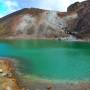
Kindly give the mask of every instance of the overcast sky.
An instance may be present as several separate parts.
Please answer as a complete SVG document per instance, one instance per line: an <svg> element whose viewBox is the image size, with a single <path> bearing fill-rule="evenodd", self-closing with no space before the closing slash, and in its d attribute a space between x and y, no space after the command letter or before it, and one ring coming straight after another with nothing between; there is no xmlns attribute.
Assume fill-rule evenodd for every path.
<svg viewBox="0 0 90 90"><path fill-rule="evenodd" d="M33 7L45 9L51 10L66 11L68 6L73 3L77 1L81 1L80 2L85 0L0 0L0 17L2 17L17 10L24 8L28 8Z"/></svg>

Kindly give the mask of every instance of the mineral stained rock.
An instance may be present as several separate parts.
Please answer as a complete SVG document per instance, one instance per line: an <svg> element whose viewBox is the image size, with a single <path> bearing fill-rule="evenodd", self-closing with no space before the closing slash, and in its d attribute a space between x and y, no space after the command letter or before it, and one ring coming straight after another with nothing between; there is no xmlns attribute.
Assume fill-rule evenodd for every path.
<svg viewBox="0 0 90 90"><path fill-rule="evenodd" d="M15 70L14 63L10 60L4 59L6 60L0 60L0 75L1 73L0 81L1 83L0 90L29 90L25 88L24 88L19 79L17 75Z"/></svg>

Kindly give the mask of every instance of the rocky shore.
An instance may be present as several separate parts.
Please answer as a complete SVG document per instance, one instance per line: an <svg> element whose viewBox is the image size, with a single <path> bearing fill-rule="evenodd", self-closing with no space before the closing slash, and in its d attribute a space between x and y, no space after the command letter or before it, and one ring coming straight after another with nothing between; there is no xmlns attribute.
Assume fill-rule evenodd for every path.
<svg viewBox="0 0 90 90"><path fill-rule="evenodd" d="M1 59L0 62L0 75L1 73L0 78L0 84L1 82L0 86L0 90L28 90L28 89L24 87L21 81L20 81L16 72L16 70L14 66L14 64L11 60L7 59L3 59L5 60Z"/></svg>
<svg viewBox="0 0 90 90"><path fill-rule="evenodd" d="M90 82L88 81L86 82L82 81L84 82L72 83L60 83L46 82L38 81L23 79L19 78L23 76L19 76L17 72L16 74L16 67L15 69L14 62L10 59L0 59L0 90L90 90Z"/></svg>

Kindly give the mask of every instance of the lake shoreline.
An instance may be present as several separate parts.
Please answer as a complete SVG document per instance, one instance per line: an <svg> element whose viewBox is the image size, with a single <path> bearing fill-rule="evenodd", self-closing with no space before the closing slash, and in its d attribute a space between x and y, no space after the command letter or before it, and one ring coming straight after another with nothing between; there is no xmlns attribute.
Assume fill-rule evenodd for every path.
<svg viewBox="0 0 90 90"><path fill-rule="evenodd" d="M23 88L27 88L23 90L90 90L90 81L87 81L87 82L79 82L79 83L69 83L68 81L67 83L63 83L61 82L61 83L55 83L50 81L50 82L47 82L43 80L42 82L41 80L32 80L32 79L26 79L26 78L22 78L18 75L18 73L17 73L17 76L14 76L14 78L18 81L19 84L21 86L20 84L22 84L24 87ZM10 58L10 59L9 58L4 58L4 57L2 59L0 59L0 62L4 62L6 65L4 65L4 67L3 67L4 68L4 67L7 67L7 66L6 66L7 64L6 63L8 63L8 68L6 68L8 70L8 68L11 68L11 70L13 70L14 66L10 64L14 64L10 62L13 62L13 59ZM7 77L6 79L5 77L2 78L5 79L4 83L8 83L6 82L8 80L8 82L11 80L14 80L11 77L10 78ZM12 85L14 86L14 83L16 84L16 82L13 83ZM3 87L8 88L6 86ZM16 68L15 70L18 69L15 67ZM19 82L22 81L22 83ZM17 87L14 87L14 88L17 88ZM18 89L15 89L15 90L18 90ZM19 90L22 90L22 89L19 89ZM2 80L1 78L0 80ZM14 73L15 71L13 72ZM22 79L22 80L19 80ZM16 77L18 77L16 78ZM15 60L15 59L14 59ZM9 66L10 65L10 66ZM11 67L12 66L12 67ZM19 77L20 77L20 78ZM1 81L0 81L1 82ZM12 81L13 82L13 81ZM9 85L9 84L8 84Z"/></svg>
<svg viewBox="0 0 90 90"><path fill-rule="evenodd" d="M64 41L68 42L66 41L71 42L90 42L90 39L69 39L66 37L65 39L61 38L51 38L39 37L25 37L27 36L23 37L14 37L10 36L12 37L3 37L1 38L0 36L0 40L53 40Z"/></svg>
<svg viewBox="0 0 90 90"><path fill-rule="evenodd" d="M86 80L75 82L77 81L73 82L69 81L68 82L66 81L58 80L61 82L55 82L51 80L52 81L48 80L41 78L43 79L38 78L40 79L35 79L31 77L33 76L28 76L24 77L25 74L24 71L22 73L22 69L21 71L17 72L17 76L16 76L18 81L18 79L21 79L19 80L23 82L19 82L22 86L23 83L23 87L25 84L25 88L29 88L28 89L29 90L90 90L90 81L87 77L88 80ZM17 57L9 58L8 56L6 57L1 57L0 60L8 60L12 61L15 65L15 70L17 70L20 68L18 67L24 66L22 63L23 62L17 61L21 58L15 58ZM17 42L17 44L21 44L19 43L23 44L21 42ZM51 39L42 39L45 40L53 40ZM52 43L48 45L50 46L51 48ZM30 69L28 67L28 71L29 70L32 70ZM74 47L76 47L75 49L76 51L77 46ZM20 59L23 60L23 57ZM78 74L74 75L76 76L77 75L78 77ZM56 40L54 43L57 42ZM31 45L32 45L34 44L29 44ZM23 53L22 57L24 55ZM35 61L37 59L36 57ZM27 63L27 68L28 66L28 65ZM24 69L26 67L22 68ZM24 39L19 39L22 40ZM30 40L32 39L27 39ZM63 41L65 40L60 40ZM41 43L40 45L42 46ZM66 46L68 45L67 43ZM71 43L70 46L71 48ZM82 58L81 60L83 61ZM27 70L26 68L25 71ZM8 38L7 40L9 40ZM18 38L17 40L19 40ZM30 43L26 43L28 44ZM81 48L83 48L82 46ZM5 49L7 49L6 47ZM71 73L70 75L72 75ZM24 89L26 90L28 90L26 89ZM69 79L69 76L68 77Z"/></svg>
<svg viewBox="0 0 90 90"><path fill-rule="evenodd" d="M20 77L19 75L17 72L17 76L14 76L15 80L16 78L19 84L20 86L20 84L24 86L23 88L27 88L23 90L90 90L90 81L84 82L84 81L77 83L68 83L70 82L62 83L64 82L59 83L55 83L50 81L50 82L45 81L43 80L44 81L39 80L35 80L23 78L22 74ZM9 62L8 63L9 68L13 68L14 66L10 64L13 64L10 62L13 62L13 59L9 58L3 58L1 59L0 57L0 62L3 62L4 60L4 64L5 63ZM8 78L8 81L12 79L10 78ZM4 79L5 78L6 81L6 78L5 77L2 78ZM18 90L22 90L24 89L20 89ZM21 83L20 81L21 81L23 82ZM8 82L3 82L6 83ZM15 66L16 69L15 70L17 69ZM13 73L15 73L14 71ZM19 79L23 79L21 80ZM11 66L13 67L10 67Z"/></svg>
<svg viewBox="0 0 90 90"><path fill-rule="evenodd" d="M29 90L90 90L90 82L84 83L85 82L78 83L80 84L66 83L67 84L61 83L55 83L57 84L53 83L48 83L35 81L31 81L30 85L29 83L30 87L29 85Z"/></svg>

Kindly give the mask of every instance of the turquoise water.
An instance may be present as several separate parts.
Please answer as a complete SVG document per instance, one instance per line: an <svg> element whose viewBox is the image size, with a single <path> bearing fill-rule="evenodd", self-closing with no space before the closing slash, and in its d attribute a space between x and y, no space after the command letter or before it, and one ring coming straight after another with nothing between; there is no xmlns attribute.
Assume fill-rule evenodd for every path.
<svg viewBox="0 0 90 90"><path fill-rule="evenodd" d="M15 58L20 64L19 68L23 74L28 75L36 76L44 79L55 80L90 80L90 43L80 42L66 42L62 41L48 40L1 40L0 43L0 57L8 57Z"/></svg>

